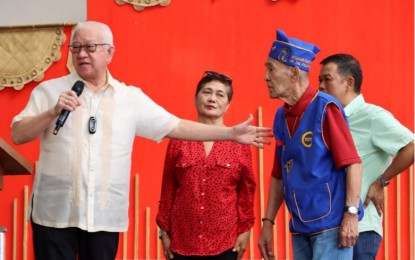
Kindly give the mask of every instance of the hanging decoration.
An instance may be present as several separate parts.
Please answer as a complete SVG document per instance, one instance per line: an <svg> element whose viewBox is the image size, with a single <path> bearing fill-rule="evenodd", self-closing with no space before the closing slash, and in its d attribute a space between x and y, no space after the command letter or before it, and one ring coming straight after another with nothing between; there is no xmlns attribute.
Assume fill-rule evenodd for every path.
<svg viewBox="0 0 415 260"><path fill-rule="evenodd" d="M52 64L61 58L60 46L65 42L66 38L62 27L44 27L46 28L12 29L4 29L0 30L0 90L6 87L12 87L17 90L22 89L25 84L31 81L39 82L43 79L44 73Z"/></svg>
<svg viewBox="0 0 415 260"><path fill-rule="evenodd" d="M170 0L115 0L117 4L122 5L127 4L125 3L129 4L133 5L133 6L136 11L140 11L147 7L155 6L157 5L166 6L170 4Z"/></svg>

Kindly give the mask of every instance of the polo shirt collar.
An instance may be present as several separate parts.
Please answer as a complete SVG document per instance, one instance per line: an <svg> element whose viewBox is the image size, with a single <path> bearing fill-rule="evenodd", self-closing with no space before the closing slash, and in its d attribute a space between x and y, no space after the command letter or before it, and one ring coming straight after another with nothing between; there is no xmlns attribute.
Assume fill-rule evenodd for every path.
<svg viewBox="0 0 415 260"><path fill-rule="evenodd" d="M362 94L360 94L354 98L344 109L344 111L347 117L355 113L361 109L365 103L365 102L364 98Z"/></svg>

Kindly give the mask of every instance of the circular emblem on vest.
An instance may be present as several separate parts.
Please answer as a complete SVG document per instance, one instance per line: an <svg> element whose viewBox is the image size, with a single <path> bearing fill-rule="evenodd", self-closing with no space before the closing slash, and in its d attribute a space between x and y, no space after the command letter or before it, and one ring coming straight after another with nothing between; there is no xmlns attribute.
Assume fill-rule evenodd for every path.
<svg viewBox="0 0 415 260"><path fill-rule="evenodd" d="M304 146L308 148L312 146L312 143L313 135L312 131L309 131L307 132L302 135L301 141Z"/></svg>

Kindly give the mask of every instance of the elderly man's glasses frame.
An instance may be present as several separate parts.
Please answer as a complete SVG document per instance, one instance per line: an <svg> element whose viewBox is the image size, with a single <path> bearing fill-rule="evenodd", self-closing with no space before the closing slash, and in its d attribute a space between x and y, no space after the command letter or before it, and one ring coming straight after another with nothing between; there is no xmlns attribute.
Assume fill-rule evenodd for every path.
<svg viewBox="0 0 415 260"><path fill-rule="evenodd" d="M96 51L97 47L98 46L102 46L107 45L111 47L111 45L107 43L93 44L94 43L84 44L85 45L75 43L68 46L70 51L75 54L79 53L83 49L88 53L92 53Z"/></svg>

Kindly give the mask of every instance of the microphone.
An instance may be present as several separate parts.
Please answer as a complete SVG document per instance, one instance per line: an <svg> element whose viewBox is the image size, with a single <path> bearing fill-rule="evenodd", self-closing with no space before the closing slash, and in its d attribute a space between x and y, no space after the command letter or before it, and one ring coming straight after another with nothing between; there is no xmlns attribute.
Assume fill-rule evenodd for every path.
<svg viewBox="0 0 415 260"><path fill-rule="evenodd" d="M56 122L56 126L53 132L54 135L58 135L57 134L59 130L64 124L70 112L71 111L66 110L62 110L61 113ZM84 82L80 80L79 80L77 81L76 81L71 90L75 92L78 97L80 96L84 88Z"/></svg>

